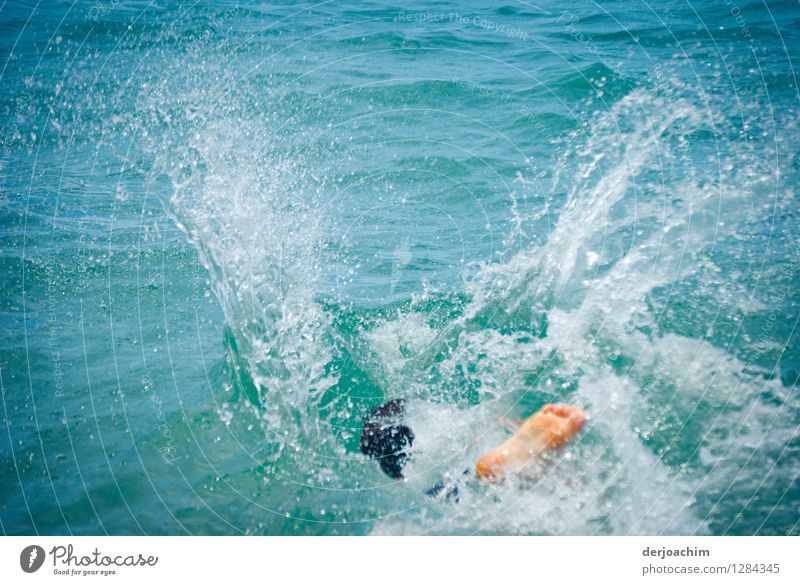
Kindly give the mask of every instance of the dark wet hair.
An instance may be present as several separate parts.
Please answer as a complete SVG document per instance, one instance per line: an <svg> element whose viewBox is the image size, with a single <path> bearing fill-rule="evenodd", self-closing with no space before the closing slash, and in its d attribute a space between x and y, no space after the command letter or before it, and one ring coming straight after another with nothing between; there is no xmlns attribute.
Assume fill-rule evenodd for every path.
<svg viewBox="0 0 800 585"><path fill-rule="evenodd" d="M411 429L405 423L405 399L394 399L371 410L365 419L361 435L360 446L362 452L372 458L377 459L383 472L393 479L403 479L402 469L411 456L410 449L413 445L414 435Z"/></svg>

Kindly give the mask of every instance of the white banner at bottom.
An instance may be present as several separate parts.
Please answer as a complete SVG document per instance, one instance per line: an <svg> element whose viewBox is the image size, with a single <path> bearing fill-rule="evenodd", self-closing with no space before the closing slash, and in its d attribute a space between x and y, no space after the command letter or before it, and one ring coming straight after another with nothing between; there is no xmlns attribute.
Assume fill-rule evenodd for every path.
<svg viewBox="0 0 800 585"><path fill-rule="evenodd" d="M617 583L800 583L799 539L793 537L197 537L15 537L0 538L0 583L100 583L121 584L195 579L225 585L257 579L261 583L303 583L348 584L369 582L381 585L468 582L495 583L520 579L526 581L593 582L599 578Z"/></svg>

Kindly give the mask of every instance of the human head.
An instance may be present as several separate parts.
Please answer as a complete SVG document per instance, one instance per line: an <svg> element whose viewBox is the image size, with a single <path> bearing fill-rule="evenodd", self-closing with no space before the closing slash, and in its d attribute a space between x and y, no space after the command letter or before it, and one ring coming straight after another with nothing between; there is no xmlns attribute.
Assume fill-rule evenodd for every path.
<svg viewBox="0 0 800 585"><path fill-rule="evenodd" d="M362 453L378 460L382 471L394 479L403 479L402 469L411 456L410 449L413 445L414 435L410 428L404 423L405 407L405 401L401 399L394 399L371 410L365 419L362 430L360 445Z"/></svg>

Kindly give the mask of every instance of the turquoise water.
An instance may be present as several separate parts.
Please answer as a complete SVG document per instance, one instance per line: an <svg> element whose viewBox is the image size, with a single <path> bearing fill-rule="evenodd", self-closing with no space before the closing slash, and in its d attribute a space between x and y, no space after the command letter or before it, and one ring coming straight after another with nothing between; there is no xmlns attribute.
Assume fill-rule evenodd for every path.
<svg viewBox="0 0 800 585"><path fill-rule="evenodd" d="M0 6L0 186L0 378L2 389L0 528L6 534L791 534L800 533L800 353L797 330L800 278L798 84L800 17L796 3L731 1L430 3L329 2L271 6L247 2L182 3L100 0L89 2L3 2ZM519 419L554 400L579 404L591 417L578 441L521 475L490 487L461 475L484 452L507 438L497 418ZM393 482L358 451L363 414L386 399L405 397L417 441L405 482ZM448 477L461 487L458 504L425 497L428 487Z"/></svg>

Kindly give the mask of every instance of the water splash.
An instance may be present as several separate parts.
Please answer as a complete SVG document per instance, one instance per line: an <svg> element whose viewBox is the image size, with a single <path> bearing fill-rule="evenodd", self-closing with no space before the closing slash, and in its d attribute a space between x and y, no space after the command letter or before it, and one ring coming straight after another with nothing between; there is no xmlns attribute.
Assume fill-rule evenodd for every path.
<svg viewBox="0 0 800 585"><path fill-rule="evenodd" d="M364 321L346 340L337 333L329 307L324 308L320 276L329 218L321 202L334 186L310 182L312 165L294 150L289 157L268 128L230 123L231 112L184 129L172 144L179 152L164 165L175 189L165 207L197 250L227 319L233 366L256 390L248 403L279 455L290 444L300 471L312 465L309 453L330 455L330 471L369 481L330 429L332 405L320 405L327 391L339 392L342 347L357 370L378 383L386 396L416 396L410 416L419 442L407 485L414 511L374 523L373 532L604 533L707 533L712 506L697 492L729 481L732 470L718 458L743 459L754 450L720 430L759 424L753 436L772 432L788 441L791 426L777 424L776 407L759 401L766 387L785 400L780 384L751 374L746 364L711 343L669 331L653 303L654 294L691 278L707 279L716 265L708 252L720 236L720 200L739 202L724 211L729 231L743 222L748 192L731 188L698 168L698 160L719 146L719 114L684 99L638 88L570 136L570 147L552 172L552 194L566 193L545 243L465 273L463 294L422 292L401 305ZM564 455L545 462L528 476L488 488L465 479L478 455L504 438L496 420L503 415L524 416L544 402L561 400L579 403L592 416L585 435ZM443 476L462 486L458 509L440 501L416 501L425 488ZM347 400L345 418L356 428L352 403ZM705 132L714 139L689 140ZM243 149L259 138L264 146ZM365 508L367 518L380 511Z"/></svg>

